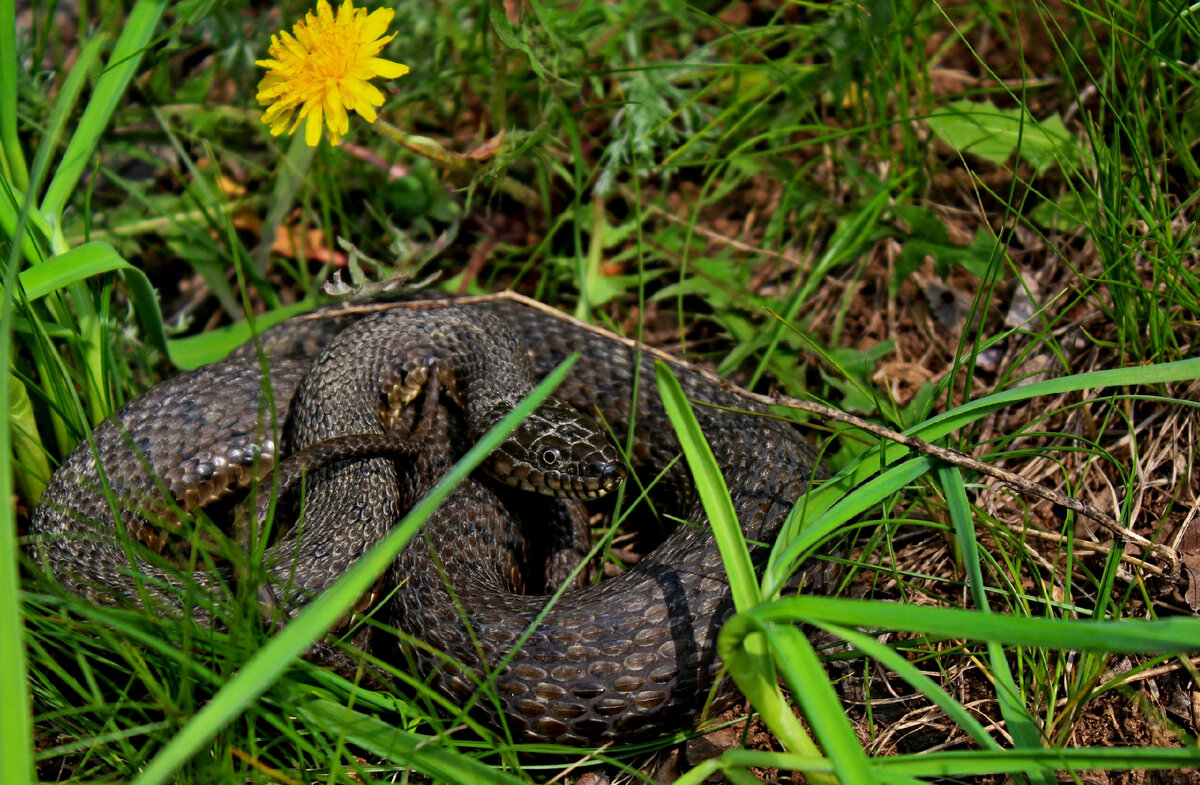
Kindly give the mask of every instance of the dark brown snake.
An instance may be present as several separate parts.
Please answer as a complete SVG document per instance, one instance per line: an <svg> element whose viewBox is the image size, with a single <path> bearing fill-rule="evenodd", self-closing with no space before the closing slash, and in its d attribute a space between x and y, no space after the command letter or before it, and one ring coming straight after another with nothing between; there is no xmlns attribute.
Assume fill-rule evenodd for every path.
<svg viewBox="0 0 1200 785"><path fill-rule="evenodd" d="M619 577L566 591L492 680L477 708L493 725L505 724L515 740L583 745L639 740L677 731L698 720L719 669L715 635L734 609L719 553L687 470L676 437L656 391L652 361L619 342L512 301L494 301L432 310L394 309L363 317L336 316L288 321L262 334L260 348L269 361L271 397L264 396L258 348L248 344L222 361L168 380L123 407L93 433L98 454L129 539L120 535L89 444L83 442L55 473L31 522L33 550L44 566L71 591L101 603L150 601L178 608L198 591L226 592L229 577L204 568L183 576L136 543L171 519L173 506L197 507L262 473L280 456L350 434L375 434L423 388L425 367L443 377L464 415L428 417L427 445L414 455L338 461L307 479L303 524L267 552L268 577L286 604L322 590L380 538L465 449L444 444L455 429L474 439L481 424L497 421L535 382L574 352L581 357L553 397L580 412L600 417L622 439L635 410L629 471L651 487L649 496L663 519L683 518L662 544ZM546 598L513 593L513 556L523 545L504 542L515 521L528 532L545 522L579 521L577 508L472 476L459 486L396 561L386 582L395 624L454 661L417 647L407 653L443 690L463 702L478 692L481 659L490 668L501 662L546 606ZM814 452L791 425L759 414L762 407L681 366L674 369L687 396L699 404L693 408L725 477L746 538L769 544L814 471ZM592 467L610 487L617 477L596 452ZM598 490L561 481L566 489L584 497ZM553 443L567 450L584 431ZM525 423L525 439L536 438L537 424ZM753 546L752 555L761 563L766 547ZM426 541L436 543L437 560L430 558Z"/></svg>

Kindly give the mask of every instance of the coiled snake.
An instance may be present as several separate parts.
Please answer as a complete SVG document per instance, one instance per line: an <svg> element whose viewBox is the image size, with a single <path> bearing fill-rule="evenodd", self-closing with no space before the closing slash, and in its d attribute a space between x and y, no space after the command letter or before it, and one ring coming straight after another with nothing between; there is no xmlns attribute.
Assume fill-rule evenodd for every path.
<svg viewBox="0 0 1200 785"><path fill-rule="evenodd" d="M720 557L653 381L652 362L625 344L515 302L501 300L429 310L398 308L363 317L337 316L289 321L264 333L260 344L270 366L270 395L266 397L256 347L242 347L225 360L165 381L121 409L95 431L96 453L84 442L56 472L30 525L37 558L70 590L103 603L141 597L179 607L180 574L135 554L141 589L130 568L129 539L144 541L176 502L188 508L206 504L234 484L246 484L280 455L345 434L383 431L379 413L400 408L415 396L428 368L443 374L468 421L498 420L531 385L573 352L581 357L553 397L580 412L599 416L616 435L626 435L634 411L629 471L651 487L649 495L659 513L684 519L653 552L618 577L564 593L493 680L494 693L476 705L494 724L505 723L515 739L580 745L648 738L677 730L698 718L717 673L716 633L733 608ZM480 658L490 667L500 662L545 607L546 598L513 593L512 558L490 554L521 547L501 542L515 518L528 530L529 516L578 521L578 512L548 498L504 488L474 475L461 485L426 525L426 539L436 543L438 560L430 559L424 541L410 543L390 571L395 623L455 661L417 649L417 665L460 701L477 692ZM303 530L286 538L269 553L286 603L327 586L396 522L398 516L458 455L445 445L408 457L340 461L315 472L307 484ZM726 480L743 530L750 542L770 542L815 469L813 451L790 424L755 414L762 408L684 367L675 371L695 411ZM456 427L443 408L428 428L435 447ZM120 535L97 468L97 453L130 539ZM220 593L227 584L215 572L197 570L194 588ZM609 488L616 478L600 456L592 464ZM566 491L585 497L598 490L561 481Z"/></svg>

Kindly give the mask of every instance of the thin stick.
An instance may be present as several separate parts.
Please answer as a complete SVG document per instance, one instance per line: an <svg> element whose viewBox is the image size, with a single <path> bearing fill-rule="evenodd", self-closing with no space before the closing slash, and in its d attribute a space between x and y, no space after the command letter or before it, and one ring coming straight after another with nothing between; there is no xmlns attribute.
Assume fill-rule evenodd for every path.
<svg viewBox="0 0 1200 785"><path fill-rule="evenodd" d="M1003 469L998 468L959 451L935 445L844 412L824 404L786 396L769 396L748 391L702 367L656 348L580 320L519 293L504 291L497 294L346 306L324 311L312 316L320 318L401 308L421 310L457 305L501 301L513 301L698 375L715 385L749 400L768 406L781 406L812 414L826 421L845 424L956 466L993 478L1018 491L1042 498L1076 512L1099 523L1119 538L1133 543L1166 563L1162 573L1172 580L1180 574L1180 559L1176 549L1152 542L1092 505Z"/></svg>

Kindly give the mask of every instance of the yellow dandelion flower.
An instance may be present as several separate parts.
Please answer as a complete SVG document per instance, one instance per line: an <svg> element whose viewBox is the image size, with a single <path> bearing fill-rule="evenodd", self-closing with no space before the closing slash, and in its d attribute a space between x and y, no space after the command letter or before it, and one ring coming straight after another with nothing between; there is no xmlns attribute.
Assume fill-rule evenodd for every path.
<svg viewBox="0 0 1200 785"><path fill-rule="evenodd" d="M263 122L270 126L271 134L292 133L305 121L305 138L308 145L316 146L320 140L322 121L328 126L330 143L337 145L349 129L347 110L353 110L372 124L377 118L375 107L382 106L385 96L369 81L375 77L396 78L408 73L409 67L376 56L396 34L385 35L395 12L382 7L370 13L364 8L354 8L350 0L345 0L335 14L327 0L319 0L315 15L311 12L294 26L293 35L283 31L277 36L273 35L268 52L270 59L255 61L268 71L258 86L257 101L268 108L263 113ZM298 108L300 112L293 125L292 118Z"/></svg>

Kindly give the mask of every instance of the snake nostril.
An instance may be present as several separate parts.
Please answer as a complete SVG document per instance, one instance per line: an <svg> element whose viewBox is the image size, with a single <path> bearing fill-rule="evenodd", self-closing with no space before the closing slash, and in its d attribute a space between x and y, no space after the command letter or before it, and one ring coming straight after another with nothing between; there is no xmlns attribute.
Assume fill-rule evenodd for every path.
<svg viewBox="0 0 1200 785"><path fill-rule="evenodd" d="M600 473L601 478L605 483L614 485L622 479L624 475L623 467L619 464L613 463L604 464Z"/></svg>

